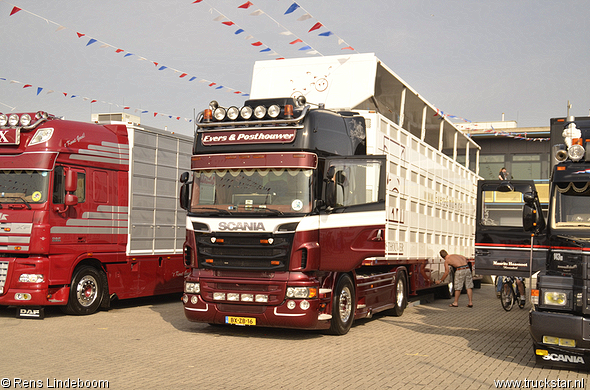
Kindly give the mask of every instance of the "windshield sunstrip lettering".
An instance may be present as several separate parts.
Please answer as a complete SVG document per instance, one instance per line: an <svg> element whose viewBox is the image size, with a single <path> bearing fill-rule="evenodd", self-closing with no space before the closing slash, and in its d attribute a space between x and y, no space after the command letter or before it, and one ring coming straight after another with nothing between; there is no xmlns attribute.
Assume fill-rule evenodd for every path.
<svg viewBox="0 0 590 390"><path fill-rule="evenodd" d="M223 231L265 231L264 223L260 222L220 222L218 226L218 230Z"/></svg>
<svg viewBox="0 0 590 390"><path fill-rule="evenodd" d="M295 141L296 130L262 130L258 131L242 131L224 132L204 133L202 136L202 144L205 145L241 144L256 143L289 143Z"/></svg>

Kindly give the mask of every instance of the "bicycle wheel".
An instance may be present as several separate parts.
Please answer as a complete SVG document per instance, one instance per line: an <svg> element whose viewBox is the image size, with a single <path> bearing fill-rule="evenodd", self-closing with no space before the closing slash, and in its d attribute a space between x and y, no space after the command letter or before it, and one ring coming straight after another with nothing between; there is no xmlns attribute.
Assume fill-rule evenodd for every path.
<svg viewBox="0 0 590 390"><path fill-rule="evenodd" d="M515 297L514 291L512 287L512 283L507 279L503 281L503 283L501 293L501 304L505 311L509 311L512 309L514 302L514 295Z"/></svg>
<svg viewBox="0 0 590 390"><path fill-rule="evenodd" d="M518 305L520 309L523 309L526 303L526 286L523 285L523 293L521 296L519 292L517 299L518 299ZM517 288L518 290L518 285Z"/></svg>

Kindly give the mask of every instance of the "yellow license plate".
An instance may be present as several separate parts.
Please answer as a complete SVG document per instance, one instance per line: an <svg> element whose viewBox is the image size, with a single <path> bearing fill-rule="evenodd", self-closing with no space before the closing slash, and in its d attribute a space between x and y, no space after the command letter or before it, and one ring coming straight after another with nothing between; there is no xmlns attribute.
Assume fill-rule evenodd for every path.
<svg viewBox="0 0 590 390"><path fill-rule="evenodd" d="M242 317L236 317L226 316L225 319L225 323L227 324L240 325L248 325L252 326L256 325L256 318Z"/></svg>

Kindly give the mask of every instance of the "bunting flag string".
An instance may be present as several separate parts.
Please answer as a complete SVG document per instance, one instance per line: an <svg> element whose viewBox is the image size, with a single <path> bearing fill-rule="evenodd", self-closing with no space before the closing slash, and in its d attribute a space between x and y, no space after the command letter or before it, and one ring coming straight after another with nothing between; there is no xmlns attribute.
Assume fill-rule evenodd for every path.
<svg viewBox="0 0 590 390"><path fill-rule="evenodd" d="M261 41L255 39L253 35L247 34L246 31L237 24L231 20L225 15L216 8L210 4L205 0L195 0L191 4L204 3L210 8L210 11L213 11L220 15L212 20L216 22L221 22L221 24L231 27L237 28L233 34L238 35L245 34L244 40L249 41L255 41L249 44L254 47L261 48L258 52L279 56L275 59L285 59L282 56ZM249 8L248 2L237 8Z"/></svg>
<svg viewBox="0 0 590 390"><path fill-rule="evenodd" d="M190 82L197 80L199 83L204 84L215 89L247 97L249 96L249 94L216 82L191 75L188 73L146 58L135 54L103 41L80 32L76 30L76 36L80 39L88 39L85 46L87 47L92 45L99 44L101 48L113 49L116 54L124 53L124 58L130 57L134 57L141 61L146 61L152 63L158 71L169 70L179 75L179 78L184 79ZM55 31L72 30L56 22L22 8L14 5L4 0L0 0L13 7L9 16L10 17L21 11L25 12L39 19L44 20L47 24L51 24L58 27Z"/></svg>
<svg viewBox="0 0 590 390"><path fill-rule="evenodd" d="M102 103L115 106L124 110L131 110L135 113L153 115L154 118L158 116L168 117L170 119L181 120L181 117L186 122L193 123L193 118L183 118L180 116L137 108L132 108L131 106L127 106L105 101L100 101ZM42 91L47 90L45 95L57 92L51 89L46 89L43 87L35 87L31 84L26 83L16 80L10 80L0 76L0 81L5 81L11 84L23 85L20 90L30 88L36 91L36 96L39 96ZM71 99L80 98L85 101L89 101L90 104L98 102L99 100L65 92L60 93L65 96L63 97ZM0 102L4 106L11 108L13 112L16 108Z"/></svg>
<svg viewBox="0 0 590 390"><path fill-rule="evenodd" d="M296 21L305 21L311 19L315 22L308 31L308 33L319 30L323 28L322 32L317 35L323 37L335 36L338 40L338 46L345 46L340 48L342 50L349 50L357 52L353 47L349 45L346 41L334 33L330 30L322 23L310 14L307 10L297 3L293 2L288 8L284 14L285 15L294 14L297 10L301 10L304 13Z"/></svg>
<svg viewBox="0 0 590 390"><path fill-rule="evenodd" d="M298 51L306 51L306 54L318 54L323 56L320 52L315 49L310 45L302 40L302 39L292 32L270 15L259 8L251 13L249 14L252 16L257 16L264 15L268 18L283 30L279 35L292 36L296 39L288 44L293 45L301 42L303 46ZM254 5L252 2L248 1L247 2L239 6L238 5L238 9L248 9Z"/></svg>
<svg viewBox="0 0 590 390"><path fill-rule="evenodd" d="M501 131L496 131L492 125L491 129L483 130L484 133L492 133L496 136L502 136L512 138L519 140L523 140L531 142L546 142L550 141L550 138L537 138L527 137L527 133L513 133Z"/></svg>

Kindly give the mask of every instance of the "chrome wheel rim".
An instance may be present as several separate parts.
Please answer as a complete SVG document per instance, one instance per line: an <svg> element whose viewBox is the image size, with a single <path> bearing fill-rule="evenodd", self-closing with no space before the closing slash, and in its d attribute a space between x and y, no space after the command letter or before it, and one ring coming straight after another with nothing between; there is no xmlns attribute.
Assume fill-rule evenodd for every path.
<svg viewBox="0 0 590 390"><path fill-rule="evenodd" d="M90 275L85 275L78 283L76 287L76 295L78 302L81 306L87 307L93 304L97 298L98 284L96 279Z"/></svg>
<svg viewBox="0 0 590 390"><path fill-rule="evenodd" d="M352 295L349 287L344 287L340 295L339 300L339 310L341 321L345 323L349 320L352 312Z"/></svg>

